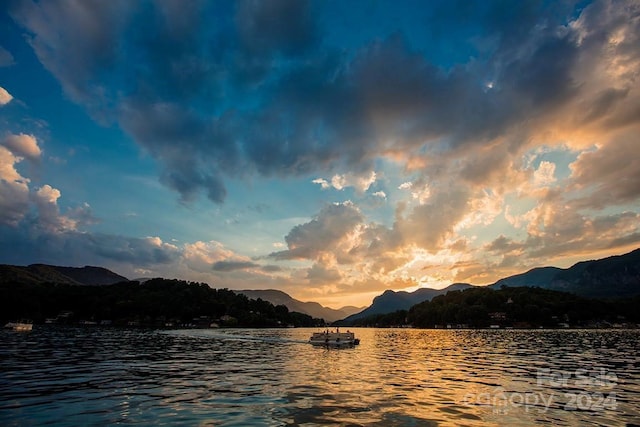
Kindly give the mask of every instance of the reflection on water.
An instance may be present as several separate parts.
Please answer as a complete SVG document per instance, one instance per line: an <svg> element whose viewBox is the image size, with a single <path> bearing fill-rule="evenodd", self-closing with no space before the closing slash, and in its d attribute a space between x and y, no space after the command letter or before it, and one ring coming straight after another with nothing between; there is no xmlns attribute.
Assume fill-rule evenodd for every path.
<svg viewBox="0 0 640 427"><path fill-rule="evenodd" d="M640 331L570 331L357 329L362 344L356 348L339 350L314 347L305 342L314 329L246 330L193 330L163 331L41 327L28 334L2 331L0 353L0 425L100 425L116 423L210 425L400 425L527 425L543 423L555 425L620 425L640 423Z"/></svg>

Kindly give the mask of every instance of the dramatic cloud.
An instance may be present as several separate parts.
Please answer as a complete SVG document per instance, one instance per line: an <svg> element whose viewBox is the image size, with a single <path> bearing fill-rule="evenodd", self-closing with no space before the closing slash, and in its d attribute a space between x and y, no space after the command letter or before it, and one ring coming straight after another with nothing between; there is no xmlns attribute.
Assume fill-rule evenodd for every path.
<svg viewBox="0 0 640 427"><path fill-rule="evenodd" d="M45 119L19 116L20 108L2 108L10 113L0 124L0 218L6 246L20 239L16 254L35 253L39 259L57 259L53 253L69 253L78 260L106 261L139 275L166 273L245 289L251 286L292 289L313 297L472 281L483 284L525 268L627 250L639 242L640 165L637 157L640 122L640 6L637 1L545 2L428 2L405 13L391 3L340 6L333 3L292 0L221 2L52 0L12 2L8 12L42 66L58 81L66 97L86 111L98 131L63 124L64 114L52 114ZM160 220L157 213L126 206L168 228L131 237L95 231L99 219L84 198L93 191L79 187L71 198L67 171L46 162L65 157L67 139L88 149L75 168L119 144L136 147L162 185L177 194L189 218ZM22 50L0 47L0 64L7 73L21 66L12 56ZM24 99L24 104L40 112L52 98ZM104 161L122 162L128 173L140 164L113 154ZM134 204L121 185L111 193L124 204ZM0 106L11 102L13 96L0 87ZM29 93L11 81L7 86L22 98ZM40 170L49 167L56 179L41 179ZM189 239L180 237L180 228L190 229Z"/></svg>
<svg viewBox="0 0 640 427"><path fill-rule="evenodd" d="M40 149L35 138L29 135L16 135L8 134L0 140L0 224L10 225L15 227L27 214L29 210L29 205L30 191L29 186L30 180L19 173L16 167L25 157L33 161L37 161L41 153Z"/></svg>
<svg viewBox="0 0 640 427"><path fill-rule="evenodd" d="M85 2L71 2L55 0L50 2L35 3L30 1L16 3L12 12L15 19L31 31L30 43L41 62L62 84L66 92L76 100L91 106L104 101L104 77L116 64L117 54L115 41L118 33L123 27L129 2L120 0L105 2L92 0Z"/></svg>
<svg viewBox="0 0 640 427"><path fill-rule="evenodd" d="M173 3L161 3L150 12L149 24L136 25L140 4L128 2L92 2L74 3L54 1L39 4L21 3L12 14L31 34L31 43L40 60L62 83L65 90L99 117L114 119L163 165L162 181L189 202L202 190L212 201L221 202L226 196L225 176L255 172L265 175L296 175L347 168L353 172L335 174L330 184L337 189L352 185L364 192L372 182L372 178L359 179L377 157L402 155L406 159L429 146L438 151L491 141L525 122L555 113L579 94L582 82L573 75L591 35L577 34L582 24L564 28L552 10L531 10L519 14L520 5L508 6L524 26L518 30L528 49L515 50L504 34L519 27L504 22L505 28L488 25L486 37L500 42L482 53L484 59L444 71L414 48L407 37L400 32L348 50L323 43L311 4L303 1L241 2L234 7L194 2L184 13L172 13ZM201 16L212 13L219 16L219 31L209 31ZM485 75L492 81L490 90L477 77ZM617 98L609 95L603 102L613 108ZM128 65L145 59L138 67ZM130 86L123 82L141 82Z"/></svg>
<svg viewBox="0 0 640 427"><path fill-rule="evenodd" d="M88 233L81 228L97 222L87 203L61 214L58 202L62 195L60 190L46 184L39 187L30 186L31 180L23 176L16 170L16 166L24 159L39 161L42 153L35 136L21 134L5 136L0 142L0 226L2 236L0 243L5 247L12 247L12 252L4 254L8 262L23 264L28 258L33 262L45 262L66 265L71 258L78 263L96 264L102 262L123 262L133 265L145 265L157 263L165 263L175 258L176 247L162 242L159 238L131 238L95 233Z"/></svg>
<svg viewBox="0 0 640 427"><path fill-rule="evenodd" d="M310 222L294 227L285 238L289 249L271 254L275 259L315 259L323 253L331 252L338 253L341 249L349 246L349 238L358 232L358 226L362 224L364 218L359 210L350 202L328 205Z"/></svg>

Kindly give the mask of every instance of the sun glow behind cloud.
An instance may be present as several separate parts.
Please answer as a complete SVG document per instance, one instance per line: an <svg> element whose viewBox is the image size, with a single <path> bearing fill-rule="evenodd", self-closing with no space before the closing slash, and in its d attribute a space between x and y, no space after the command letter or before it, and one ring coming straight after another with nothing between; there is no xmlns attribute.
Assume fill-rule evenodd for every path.
<svg viewBox="0 0 640 427"><path fill-rule="evenodd" d="M386 21L373 28L360 7L347 7L350 27L347 32L330 4L280 0L271 2L199 3L182 4L125 2L17 2L2 19L15 35L0 50L0 106L5 118L0 119L0 238L2 263L102 264L128 276L158 275L204 281L226 288L279 288L299 298L339 305L343 302L362 304L386 289L440 288L457 281L481 284L540 265L565 266L580 259L624 252L640 244L640 166L637 159L640 112L640 8L636 2L597 1L575 9L563 3L539 9L494 2L471 3L464 19L447 4L425 4L401 18L402 26ZM40 73L37 81L55 81L64 91L42 84L43 98L24 83L26 73ZM370 12L383 16L402 13L391 3L380 3ZM442 25L447 38L425 32L424 22ZM68 119L79 107L86 116L83 127ZM102 199L110 188L120 188L107 206ZM120 172L122 165L141 174L135 179ZM96 170L111 178L98 180Z"/></svg>

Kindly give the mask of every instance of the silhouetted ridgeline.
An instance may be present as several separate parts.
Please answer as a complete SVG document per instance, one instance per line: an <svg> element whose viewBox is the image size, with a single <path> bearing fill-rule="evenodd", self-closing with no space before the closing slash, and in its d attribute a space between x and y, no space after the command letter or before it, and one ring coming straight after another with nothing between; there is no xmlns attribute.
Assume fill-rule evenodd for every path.
<svg viewBox="0 0 640 427"><path fill-rule="evenodd" d="M569 268L545 267L535 268L526 272L501 279L488 287L494 289L500 289L505 286L512 287L534 287L572 293L586 298L619 298L634 297L640 295L640 248L628 253L595 260L580 262ZM408 292L388 290L374 299L372 305L365 309L342 320L340 324L374 324L377 320L384 319L383 315L393 313L397 311L406 311L416 304L431 300L435 297L454 290L462 290L475 287L469 284L457 283L443 289L422 288L412 292Z"/></svg>
<svg viewBox="0 0 640 427"><path fill-rule="evenodd" d="M208 285L175 280L153 279L141 284L135 281L124 283L127 279L101 267L62 267L40 264L27 266L0 265L0 320L13 320L23 317L31 318L37 322L55 318L57 322L79 321L150 325L185 324L232 326L307 326L323 323L312 316L333 320L342 314L314 303L302 303L279 291L235 291L211 289ZM425 288L410 292L388 290L374 299L371 306L337 323L342 325L397 326L408 324L418 327L458 326L479 327L517 327L612 326L640 322L640 248L628 253L597 260L580 262L569 268L544 267L501 279L488 287L476 287L461 282L440 290ZM352 313L356 308L344 307ZM257 301L250 300L244 292ZM304 310L307 314L295 313Z"/></svg>
<svg viewBox="0 0 640 427"><path fill-rule="evenodd" d="M640 295L640 248L626 254L613 256L597 260L579 262L566 269L551 267L536 268L524 273L501 279L490 286L498 290L504 286L514 287L523 286L537 287L559 291L570 292L584 297L605 298L619 298Z"/></svg>
<svg viewBox="0 0 640 427"><path fill-rule="evenodd" d="M456 283L442 289L421 288L413 292L387 290L381 295L375 297L371 305L367 308L342 320L343 324L348 324L357 323L357 319L368 318L374 318L380 315L400 311L407 310L414 305L424 301L429 301L436 296L445 294L450 291L467 289L473 285L462 283Z"/></svg>
<svg viewBox="0 0 640 427"><path fill-rule="evenodd" d="M45 282L63 284L90 285L108 285L127 281L128 279L105 268L92 266L78 267L68 267L40 264L32 264L28 266L20 266L0 264L0 283L8 282L37 284Z"/></svg>
<svg viewBox="0 0 640 427"><path fill-rule="evenodd" d="M65 283L25 283L3 280L0 284L0 317L5 321L28 317L38 323L48 321L60 323L89 323L125 325L166 326L192 325L209 327L213 324L229 327L257 327L312 326L324 324L323 320L299 313L291 312L283 305L276 306L260 299L253 300L227 289L213 289L206 284L164 279L151 279L142 284L136 281L100 286L82 286Z"/></svg>
<svg viewBox="0 0 640 427"><path fill-rule="evenodd" d="M529 287L504 287L498 290L477 287L459 291L452 291L416 305L407 310L402 310L387 314L380 314L343 324L355 326L376 326L380 327L399 326L406 324L422 328L468 327L472 328L501 327L529 328L542 327L552 328L565 327L637 327L640 320L640 295L632 298L602 300L585 298L569 293Z"/></svg>

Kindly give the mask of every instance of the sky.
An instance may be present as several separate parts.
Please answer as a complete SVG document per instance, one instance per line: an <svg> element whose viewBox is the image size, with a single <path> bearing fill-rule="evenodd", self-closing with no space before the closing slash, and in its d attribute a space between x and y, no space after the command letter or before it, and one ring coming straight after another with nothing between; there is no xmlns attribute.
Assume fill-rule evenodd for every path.
<svg viewBox="0 0 640 427"><path fill-rule="evenodd" d="M71 266L100 265L132 279L157 276L209 283L219 289L281 289L295 298L332 307L369 305L373 297L389 289L441 288L458 281L482 286L538 266L568 267L578 261L625 253L640 246L640 3L636 1L320 1L288 0L250 1L7 0L0 7L0 263L23 265L42 263Z"/></svg>

